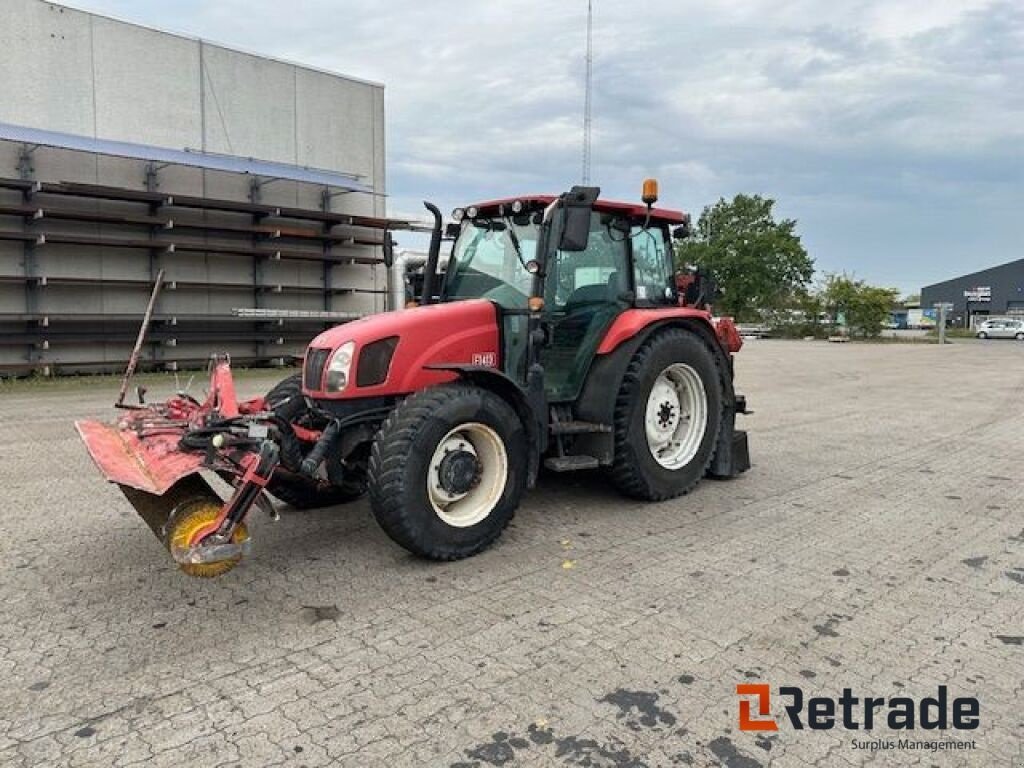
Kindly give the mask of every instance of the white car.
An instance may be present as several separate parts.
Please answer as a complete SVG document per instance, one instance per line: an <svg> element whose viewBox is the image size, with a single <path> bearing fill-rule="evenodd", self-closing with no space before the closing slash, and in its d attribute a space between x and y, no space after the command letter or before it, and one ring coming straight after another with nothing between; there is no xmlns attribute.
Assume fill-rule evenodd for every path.
<svg viewBox="0 0 1024 768"><path fill-rule="evenodd" d="M1010 338L1020 340L1024 340L1024 321L1008 319L998 320L994 319L985 321L978 326L976 334L977 338L983 339L990 338Z"/></svg>

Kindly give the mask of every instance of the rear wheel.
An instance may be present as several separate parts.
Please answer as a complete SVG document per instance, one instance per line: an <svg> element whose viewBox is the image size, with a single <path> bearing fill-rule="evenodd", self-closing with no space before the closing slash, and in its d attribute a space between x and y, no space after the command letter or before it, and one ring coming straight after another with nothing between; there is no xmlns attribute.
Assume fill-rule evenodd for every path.
<svg viewBox="0 0 1024 768"><path fill-rule="evenodd" d="M274 473L266 488L272 495L296 509L313 509L332 506L352 501L364 495L367 489L366 453L357 453L346 462L343 484L333 485L325 480L297 474L302 459L314 446L310 443L302 443L292 434L284 435L284 440L290 442L290 446L282 446L282 462L285 468ZM279 382L265 397L266 406L285 424L296 424L313 429L321 429L327 424L310 411L302 394L301 374L295 374ZM335 451L331 451L325 458L325 462L342 461Z"/></svg>
<svg viewBox="0 0 1024 768"><path fill-rule="evenodd" d="M977 338L982 339L986 339L988 338L988 334L986 332L982 331L977 333Z"/></svg>
<svg viewBox="0 0 1024 768"><path fill-rule="evenodd" d="M721 427L723 403L721 375L711 350L694 334L680 328L672 328L657 333L639 348L625 374L616 403L615 416L615 454L612 472L612 480L622 492L634 498L657 501L685 494L699 482L710 464Z"/></svg>
<svg viewBox="0 0 1024 768"><path fill-rule="evenodd" d="M416 555L438 560L455 560L478 553L496 540L513 516L525 488L527 445L524 427L513 409L500 396L479 387L458 383L424 390L405 399L384 422L371 450L369 466L369 489L371 508L378 523L394 541Z"/></svg>

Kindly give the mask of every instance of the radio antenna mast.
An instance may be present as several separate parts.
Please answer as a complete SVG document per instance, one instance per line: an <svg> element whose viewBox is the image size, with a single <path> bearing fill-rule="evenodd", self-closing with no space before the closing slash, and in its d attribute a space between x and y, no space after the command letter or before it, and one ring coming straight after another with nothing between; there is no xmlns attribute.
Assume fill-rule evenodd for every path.
<svg viewBox="0 0 1024 768"><path fill-rule="evenodd" d="M593 41L592 37L593 23L592 0L588 0L587 19L587 30L585 92L583 131L582 181L584 185L590 184L591 156L592 106Z"/></svg>

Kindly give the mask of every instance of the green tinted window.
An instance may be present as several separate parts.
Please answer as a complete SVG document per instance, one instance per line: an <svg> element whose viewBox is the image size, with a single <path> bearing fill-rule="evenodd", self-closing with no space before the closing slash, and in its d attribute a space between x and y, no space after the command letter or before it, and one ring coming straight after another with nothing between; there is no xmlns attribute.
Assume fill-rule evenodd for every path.
<svg viewBox="0 0 1024 768"><path fill-rule="evenodd" d="M672 262L668 257L668 250L664 230L660 228L651 228L645 231L639 227L632 227L631 238L635 293L638 304L656 304L673 303L675 296Z"/></svg>

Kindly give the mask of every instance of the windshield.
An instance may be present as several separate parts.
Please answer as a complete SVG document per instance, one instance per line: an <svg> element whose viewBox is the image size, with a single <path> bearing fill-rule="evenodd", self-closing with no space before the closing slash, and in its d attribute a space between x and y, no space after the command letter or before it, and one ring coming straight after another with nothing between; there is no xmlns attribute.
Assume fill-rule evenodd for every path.
<svg viewBox="0 0 1024 768"><path fill-rule="evenodd" d="M525 264L535 257L539 228L532 217L525 215L512 218L504 218L464 220L450 259L445 280L444 293L446 299L473 298L489 299L507 308L523 308L527 306L533 276L525 269Z"/></svg>

